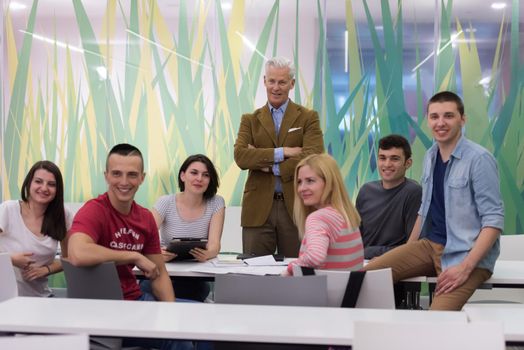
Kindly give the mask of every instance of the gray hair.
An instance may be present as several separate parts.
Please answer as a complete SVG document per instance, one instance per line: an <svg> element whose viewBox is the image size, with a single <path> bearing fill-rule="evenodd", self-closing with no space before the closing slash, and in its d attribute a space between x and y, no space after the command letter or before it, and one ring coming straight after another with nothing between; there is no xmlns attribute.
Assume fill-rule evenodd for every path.
<svg viewBox="0 0 524 350"><path fill-rule="evenodd" d="M266 73L269 68L269 67L282 68L288 68L289 70L289 75L291 79L294 79L295 73L295 67L292 61L284 57L273 57L266 62L265 67Z"/></svg>

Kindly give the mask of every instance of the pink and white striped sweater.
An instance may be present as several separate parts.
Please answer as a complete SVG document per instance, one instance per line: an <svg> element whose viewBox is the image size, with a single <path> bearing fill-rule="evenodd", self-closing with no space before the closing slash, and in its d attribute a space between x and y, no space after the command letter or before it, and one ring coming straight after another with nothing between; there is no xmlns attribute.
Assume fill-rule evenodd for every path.
<svg viewBox="0 0 524 350"><path fill-rule="evenodd" d="M363 268L364 255L362 239L358 228L349 228L342 215L335 209L330 206L316 210L306 218L305 229L305 233L301 245L298 259L293 261L289 264L287 269L290 274L293 274L293 266L296 265L322 269L346 269L357 270Z"/></svg>

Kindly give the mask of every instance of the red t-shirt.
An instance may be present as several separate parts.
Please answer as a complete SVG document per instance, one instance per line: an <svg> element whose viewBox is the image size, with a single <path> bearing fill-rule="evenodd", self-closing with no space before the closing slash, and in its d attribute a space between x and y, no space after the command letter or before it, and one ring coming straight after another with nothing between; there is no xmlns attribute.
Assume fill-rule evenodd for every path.
<svg viewBox="0 0 524 350"><path fill-rule="evenodd" d="M130 213L126 215L122 214L113 208L106 193L85 203L75 216L69 233L84 233L90 236L96 244L115 250L136 251L145 254L161 254L158 229L153 216L150 211L133 202ZM118 273L123 294L125 300L135 300L142 295L136 279L132 271L134 264L117 265Z"/></svg>

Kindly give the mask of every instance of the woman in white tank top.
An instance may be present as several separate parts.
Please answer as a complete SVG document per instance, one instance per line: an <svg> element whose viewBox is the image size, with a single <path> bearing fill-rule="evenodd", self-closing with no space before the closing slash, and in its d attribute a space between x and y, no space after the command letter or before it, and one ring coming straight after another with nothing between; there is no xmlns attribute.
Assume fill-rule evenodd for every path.
<svg viewBox="0 0 524 350"><path fill-rule="evenodd" d="M54 258L60 241L63 255L67 255L64 239L67 231L67 223L71 221L64 208L62 175L58 167L50 161L39 161L33 165L26 176L21 189L21 200L10 200L3 202L0 206L0 251L10 253L18 285L19 296L50 296L51 292L48 286L47 276L62 270L60 260Z"/></svg>

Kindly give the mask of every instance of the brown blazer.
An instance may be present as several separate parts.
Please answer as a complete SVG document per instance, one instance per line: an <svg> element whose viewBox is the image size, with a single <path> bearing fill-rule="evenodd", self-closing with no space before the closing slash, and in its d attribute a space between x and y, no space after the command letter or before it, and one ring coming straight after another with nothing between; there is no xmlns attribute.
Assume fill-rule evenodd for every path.
<svg viewBox="0 0 524 350"><path fill-rule="evenodd" d="M271 171L274 160L274 148L283 147L302 147L302 152L298 157L285 159L280 165L280 170L282 186L286 208L292 218L294 194L293 184L295 167L301 159L311 154L322 153L324 149L322 132L317 112L294 103L290 100L283 118L279 134L277 140L273 119L267 104L251 113L242 116L237 138L234 148L234 160L240 168L250 170L245 186L242 203L241 222L242 227L254 227L261 226L266 222L271 210L275 185L275 177ZM264 172L260 169L269 167L270 173ZM256 149L249 149L247 145L253 145Z"/></svg>

